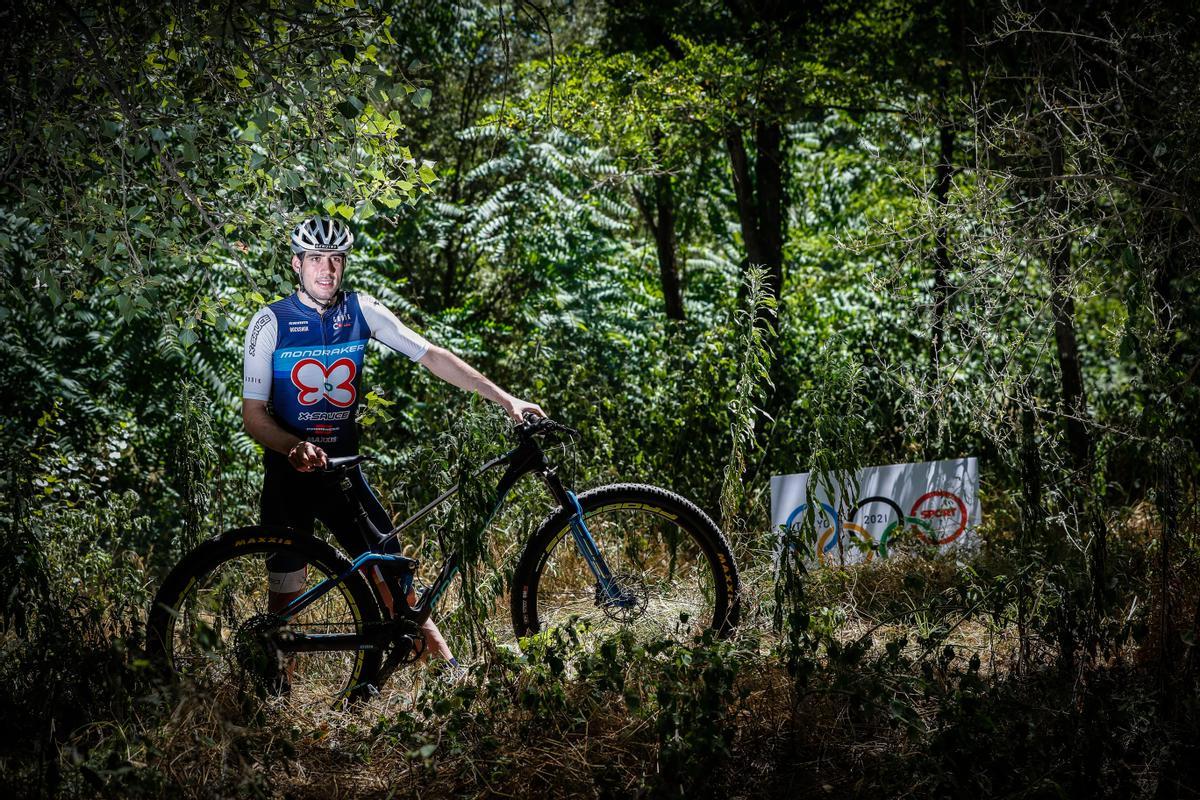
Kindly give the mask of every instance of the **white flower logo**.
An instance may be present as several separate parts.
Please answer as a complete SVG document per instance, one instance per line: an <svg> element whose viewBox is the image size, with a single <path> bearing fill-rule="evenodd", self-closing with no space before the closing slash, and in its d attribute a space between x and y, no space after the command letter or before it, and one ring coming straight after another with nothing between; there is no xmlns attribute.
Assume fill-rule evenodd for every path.
<svg viewBox="0 0 1200 800"><path fill-rule="evenodd" d="M356 369L354 362L346 358L339 359L327 368L320 362L314 359L309 358L299 361L293 368L290 378L299 391L297 399L302 406L310 406L325 398L336 407L345 408L351 406L355 401L355 389L353 385Z"/></svg>

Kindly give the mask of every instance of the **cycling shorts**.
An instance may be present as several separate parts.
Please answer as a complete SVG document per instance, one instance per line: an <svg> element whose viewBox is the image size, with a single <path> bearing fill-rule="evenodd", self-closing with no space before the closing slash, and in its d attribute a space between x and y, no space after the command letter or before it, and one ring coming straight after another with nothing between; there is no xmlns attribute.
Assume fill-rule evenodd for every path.
<svg viewBox="0 0 1200 800"><path fill-rule="evenodd" d="M315 519L322 522L349 556L353 558L372 548L378 541L369 541L357 522L358 511L345 497L337 476L322 472L300 472L294 469L282 455L269 451L264 455L264 476L260 504L260 524L284 526L301 533L313 535ZM374 526L385 536L393 529L391 519L370 487L360 469L356 467L348 473L355 497L362 505ZM267 558L267 568L274 575L294 574L304 570L304 560L280 553ZM399 550L398 540L392 539L388 551ZM272 587L278 590L288 590L294 587Z"/></svg>

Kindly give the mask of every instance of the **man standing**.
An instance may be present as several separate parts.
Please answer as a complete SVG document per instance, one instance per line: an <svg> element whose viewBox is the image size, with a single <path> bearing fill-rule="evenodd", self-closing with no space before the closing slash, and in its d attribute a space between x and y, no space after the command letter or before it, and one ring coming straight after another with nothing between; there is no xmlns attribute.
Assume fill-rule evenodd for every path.
<svg viewBox="0 0 1200 800"><path fill-rule="evenodd" d="M448 383L498 403L515 422L528 412L545 416L541 408L507 393L449 351L433 345L403 324L393 313L368 295L340 289L353 237L347 226L336 219L308 218L291 232L292 266L299 280L296 292L258 311L247 329L244 356L243 422L246 432L264 447L264 479L261 500L261 522L312 534L314 519L321 519L352 558L370 548L333 477L317 471L329 457L355 454L359 443L355 413L361 394L361 378L367 340L372 338L409 357ZM270 589L269 610L280 610L303 589L307 570L303 564L268 563ZM394 527L359 470L351 475L357 494L375 527L386 533ZM450 649L431 620L423 630L429 651L453 662Z"/></svg>

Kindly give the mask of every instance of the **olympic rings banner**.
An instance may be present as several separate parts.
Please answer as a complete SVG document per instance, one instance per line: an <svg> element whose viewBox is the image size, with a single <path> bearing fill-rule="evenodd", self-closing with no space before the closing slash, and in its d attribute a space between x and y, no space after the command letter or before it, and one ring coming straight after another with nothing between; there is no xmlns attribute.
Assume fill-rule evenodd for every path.
<svg viewBox="0 0 1200 800"><path fill-rule="evenodd" d="M809 497L810 473L771 477L772 525L785 530L802 525L811 503L817 503L812 512L817 536L816 557L821 564L850 564L887 556L889 545L903 535L944 548L974 545L974 531L981 519L978 491L978 459L969 458L866 468L857 472L850 486L837 486L831 498L822 488Z"/></svg>

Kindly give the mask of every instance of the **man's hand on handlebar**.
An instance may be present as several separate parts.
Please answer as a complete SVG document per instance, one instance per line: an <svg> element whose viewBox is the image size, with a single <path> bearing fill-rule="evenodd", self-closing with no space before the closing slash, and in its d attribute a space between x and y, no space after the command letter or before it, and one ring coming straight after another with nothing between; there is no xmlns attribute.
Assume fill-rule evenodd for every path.
<svg viewBox="0 0 1200 800"><path fill-rule="evenodd" d="M287 454L288 461L295 470L302 472L309 472L325 466L327 462L326 453L320 448L310 442L300 441Z"/></svg>
<svg viewBox="0 0 1200 800"><path fill-rule="evenodd" d="M531 414L543 419L549 416L536 404L521 400L512 396L508 396L499 402L509 416L512 421L518 424L524 422L526 416Z"/></svg>
<svg viewBox="0 0 1200 800"><path fill-rule="evenodd" d="M521 437L540 436L547 434L564 433L570 438L578 439L580 435L578 431L568 426L547 417L540 417L535 414L527 412L522 423L513 428Z"/></svg>

